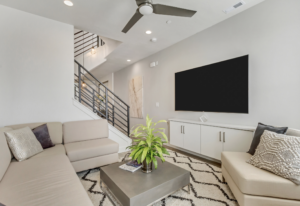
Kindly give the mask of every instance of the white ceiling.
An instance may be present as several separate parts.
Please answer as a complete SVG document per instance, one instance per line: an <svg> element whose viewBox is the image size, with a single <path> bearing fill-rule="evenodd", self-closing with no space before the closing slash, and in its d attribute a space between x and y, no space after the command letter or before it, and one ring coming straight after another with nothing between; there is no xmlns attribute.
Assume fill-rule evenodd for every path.
<svg viewBox="0 0 300 206"><path fill-rule="evenodd" d="M225 14L222 10L239 2L239 0L153 0L153 3L157 3L189 9L198 11L192 18L187 18L159 15L152 14L144 17L126 34L121 32L124 27L137 9L136 0L72 0L75 6L71 7L66 6L62 0L0 0L0 4L52 19L70 24L75 26L75 28L82 29L96 34L123 42L120 46L109 55L106 62L92 72L99 77L119 70L135 62L172 45L188 37L243 11L265 0L245 0L246 4L229 14ZM159 40L155 43L151 43L150 39L155 37ZM145 30L152 30L152 35L145 34ZM166 20L172 20L172 24L166 24ZM126 61L131 58L131 62Z"/></svg>

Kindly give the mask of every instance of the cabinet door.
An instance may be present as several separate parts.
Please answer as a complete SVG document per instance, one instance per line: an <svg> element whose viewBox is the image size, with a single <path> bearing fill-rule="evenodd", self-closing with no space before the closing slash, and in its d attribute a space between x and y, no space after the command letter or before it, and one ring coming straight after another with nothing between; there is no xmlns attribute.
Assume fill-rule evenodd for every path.
<svg viewBox="0 0 300 206"><path fill-rule="evenodd" d="M223 132L222 135L223 147L223 151L229 151L242 152L246 152L249 150L253 137L253 132L240 130L228 129L223 129L225 133L225 139L223 139Z"/></svg>
<svg viewBox="0 0 300 206"><path fill-rule="evenodd" d="M183 129L184 137L184 148L191 151L198 153L200 153L200 135L201 137L200 130L200 125L192 124L184 124L184 131Z"/></svg>
<svg viewBox="0 0 300 206"><path fill-rule="evenodd" d="M223 144L221 140L220 139L220 134L223 130L222 128L206 126L201 125L201 154L205 155L206 156L220 160L221 160L221 154L223 146Z"/></svg>
<svg viewBox="0 0 300 206"><path fill-rule="evenodd" d="M184 124L179 122L170 122L170 144L174 145L175 146L183 148L184 147L183 138L182 128Z"/></svg>

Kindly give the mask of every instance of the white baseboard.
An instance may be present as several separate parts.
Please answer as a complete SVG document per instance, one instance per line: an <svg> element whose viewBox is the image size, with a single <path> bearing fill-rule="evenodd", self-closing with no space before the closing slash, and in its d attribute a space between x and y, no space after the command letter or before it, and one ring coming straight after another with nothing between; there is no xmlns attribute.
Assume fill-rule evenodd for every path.
<svg viewBox="0 0 300 206"><path fill-rule="evenodd" d="M166 145L166 146L182 151L187 153L201 158L206 159L210 161L212 161L217 163L221 163L221 161L210 157L205 156L195 152L187 150L186 149L175 146L168 143L164 145Z"/></svg>

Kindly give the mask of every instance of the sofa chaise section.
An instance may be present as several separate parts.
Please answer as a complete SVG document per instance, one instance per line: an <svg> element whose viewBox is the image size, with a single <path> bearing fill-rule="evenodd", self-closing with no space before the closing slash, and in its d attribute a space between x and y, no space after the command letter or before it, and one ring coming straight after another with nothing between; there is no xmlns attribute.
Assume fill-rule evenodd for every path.
<svg viewBox="0 0 300 206"><path fill-rule="evenodd" d="M47 123L48 128L52 142L57 145L53 147L46 149L42 152L24 161L19 162L12 158L11 153L7 144L4 132L29 126L31 129L46 123L38 123L30 124L14 125L0 129L0 203L9 206L41 206L39 205L48 206L72 206L76 205L81 206L91 206L93 205L76 174L66 154L65 148L62 142L62 123L56 122L52 123Z"/></svg>
<svg viewBox="0 0 300 206"><path fill-rule="evenodd" d="M62 154L58 155L51 155L38 158L29 159L22 162L12 162L8 168L5 175L0 184L0 202L8 206L42 206L72 206L76 205L81 206L93 206L78 177L75 172L66 155Z"/></svg>
<svg viewBox="0 0 300 206"><path fill-rule="evenodd" d="M78 172L89 169L94 168L113 163L118 162L118 156L119 144L108 138L109 132L107 120L91 120L89 121L82 121L70 122L64 123L63 127L64 133L64 144L66 151L67 155L73 166L76 172Z"/></svg>

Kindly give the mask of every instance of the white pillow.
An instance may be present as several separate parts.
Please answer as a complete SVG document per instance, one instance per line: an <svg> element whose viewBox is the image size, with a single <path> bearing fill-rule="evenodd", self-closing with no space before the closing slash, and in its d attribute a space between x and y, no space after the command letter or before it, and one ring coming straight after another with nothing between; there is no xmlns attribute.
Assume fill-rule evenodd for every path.
<svg viewBox="0 0 300 206"><path fill-rule="evenodd" d="M296 184L300 186L300 138L298 137L291 136L280 134L265 130L261 137L260 142L257 148L255 153L248 162L249 163L256 167L267 170L277 175L290 180Z"/></svg>
<svg viewBox="0 0 300 206"><path fill-rule="evenodd" d="M40 143L36 138L34 134L30 128L26 127L21 129L5 132L7 141L10 148L14 156L18 161L22 161L27 159L43 151L43 149Z"/></svg>

